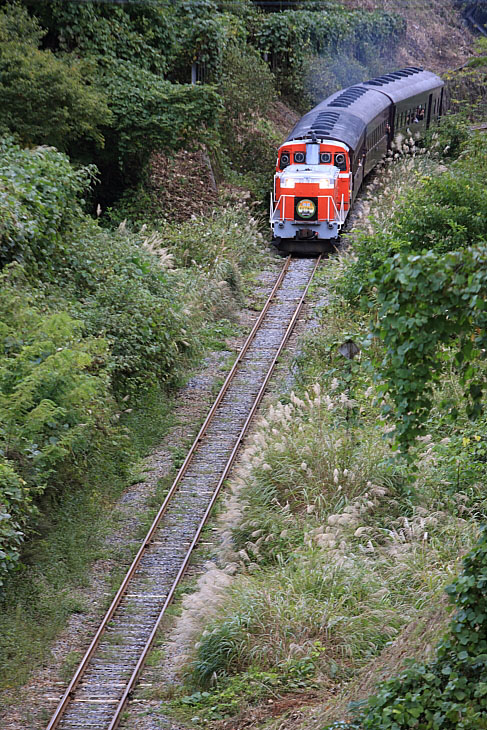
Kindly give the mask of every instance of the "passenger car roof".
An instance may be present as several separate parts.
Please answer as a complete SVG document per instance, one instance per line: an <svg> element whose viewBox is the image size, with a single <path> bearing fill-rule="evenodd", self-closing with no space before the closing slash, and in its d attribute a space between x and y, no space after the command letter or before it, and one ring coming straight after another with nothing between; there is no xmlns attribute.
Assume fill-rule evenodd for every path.
<svg viewBox="0 0 487 730"><path fill-rule="evenodd" d="M366 81L335 93L320 103L300 119L291 132L286 141L310 138L314 132L318 139L323 138L336 140L344 143L352 149L356 149L369 123L382 111L388 108L391 102L397 103L403 100L442 86L444 82L433 73L414 67L410 67Z"/></svg>
<svg viewBox="0 0 487 730"><path fill-rule="evenodd" d="M398 103L403 100L444 86L443 80L435 74L417 67L409 67L392 73L383 75L367 81L362 84L362 86L376 90L386 95L393 103Z"/></svg>

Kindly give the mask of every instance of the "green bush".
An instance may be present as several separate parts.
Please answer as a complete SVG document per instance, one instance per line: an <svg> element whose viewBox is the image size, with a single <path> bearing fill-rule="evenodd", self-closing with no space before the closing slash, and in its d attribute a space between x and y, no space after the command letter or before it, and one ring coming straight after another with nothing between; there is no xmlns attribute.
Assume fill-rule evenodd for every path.
<svg viewBox="0 0 487 730"><path fill-rule="evenodd" d="M0 418L2 425L0 440L3 455L14 463L24 478L42 490L56 474L65 461L86 454L98 429L106 426L111 408L108 395L107 362L107 344L103 339L84 336L82 322L75 320L65 312L46 312L41 302L22 285L23 275L15 267L2 275L2 289L0 295Z"/></svg>
<svg viewBox="0 0 487 730"><path fill-rule="evenodd" d="M448 113L441 118L438 124L431 127L426 134L424 142L426 146L430 149L432 153L449 160L456 160L460 155L472 142L470 130L471 123L465 113L461 111L457 113Z"/></svg>
<svg viewBox="0 0 487 730"><path fill-rule="evenodd" d="M485 242L487 237L487 191L478 171L472 172L469 165L466 171L463 164L439 176L423 180L416 190L411 191L405 198L404 202L394 220L389 235L393 242L398 242L401 249L412 253L424 250L434 250L438 255Z"/></svg>
<svg viewBox="0 0 487 730"><path fill-rule="evenodd" d="M31 46L38 47L46 33L41 27L37 19L30 16L23 6L17 3L8 3L6 8L0 8L0 43L22 42Z"/></svg>
<svg viewBox="0 0 487 730"><path fill-rule="evenodd" d="M383 342L384 349L377 364L377 377L382 383L381 390L390 397L385 406L385 413L395 412L395 436L406 453L426 427L427 415L432 407L434 391L448 366L455 370L465 397L466 412L471 417L478 417L482 411L482 396L485 386L484 365L484 315L486 292L484 269L487 215L487 196L484 183L486 168L486 142L480 138L471 141L460 157L438 176L418 176L417 186L406 194L385 230L358 235L355 259L346 267L341 287L350 300L362 292L371 293L362 303L373 312L372 332ZM457 417L460 408L446 399L442 408L453 418Z"/></svg>
<svg viewBox="0 0 487 730"><path fill-rule="evenodd" d="M420 255L398 255L386 262L376 275L378 313L373 332L383 340L385 348L382 360L378 367L378 378L383 384L381 389L389 395L395 407L396 435L403 447L408 448L425 429L425 419L432 405L434 387L439 381L447 363L452 363L456 371L467 402L467 413L472 417L478 416L483 410L482 396L485 386L484 360L486 343L485 337L487 289L486 264L486 245L476 248L472 247L438 256L433 250ZM457 407L444 403L452 416L457 415ZM392 406L388 402L384 412L391 412Z"/></svg>
<svg viewBox="0 0 487 730"><path fill-rule="evenodd" d="M0 457L0 587L2 586L4 577L15 565L19 559L21 546L25 538L25 527L28 522L37 511L32 499L35 490L30 489L25 482L15 471L11 464Z"/></svg>
<svg viewBox="0 0 487 730"><path fill-rule="evenodd" d="M94 176L93 166L76 170L71 166L67 157L51 148L22 149L7 138L0 141L0 267L13 260L24 261L29 268L35 270L40 267L50 270L60 265L65 254L66 240L81 215L81 197L88 189Z"/></svg>
<svg viewBox="0 0 487 730"><path fill-rule="evenodd" d="M179 366L195 353L197 340L188 317L184 311L185 301L180 288L180 279L158 265L157 258L141 246L141 237L103 231L93 224L79 229L79 235L66 258L67 266L61 274L75 288L73 296L82 300L72 308L76 316L82 318L87 331L94 336L102 335L109 342L110 354L107 365L113 388L121 395L127 392L146 390L155 385L174 381L179 371Z"/></svg>
<svg viewBox="0 0 487 730"><path fill-rule="evenodd" d="M58 58L49 51L38 50L37 45L42 34L36 22L30 22L26 13L17 6L0 11L0 134L15 133L26 145L47 144L65 150L79 141L92 142L99 147L103 145L101 127L110 123L110 116L104 95L88 84L85 79L87 70L80 63Z"/></svg>
<svg viewBox="0 0 487 730"><path fill-rule="evenodd" d="M107 91L109 107L113 115L113 124L104 131L106 139L105 150L99 155L99 163L103 172L107 167L112 170L122 169L126 183L136 184L152 152L157 149L176 150L196 139L207 142L214 134L218 123L220 110L220 97L212 86L173 84L157 75L129 61L117 60L108 64L100 74L99 84Z"/></svg>
<svg viewBox="0 0 487 730"><path fill-rule="evenodd" d="M441 138L441 145L438 149L442 154L444 144L450 139L458 151L463 150L458 158L441 171L429 170L422 171L420 166L413 172L414 178L409 190L399 198L395 212L383 225L373 219L368 232L362 231L354 235L353 258L349 262L339 288L350 302L357 302L361 294L370 292L375 274L387 259L399 253L418 253L432 250L437 255L482 244L486 241L487 213L487 193L484 182L487 171L486 158L487 143L480 137L472 139L466 144L460 141L464 125L461 119L442 128L441 137L436 136L436 143Z"/></svg>

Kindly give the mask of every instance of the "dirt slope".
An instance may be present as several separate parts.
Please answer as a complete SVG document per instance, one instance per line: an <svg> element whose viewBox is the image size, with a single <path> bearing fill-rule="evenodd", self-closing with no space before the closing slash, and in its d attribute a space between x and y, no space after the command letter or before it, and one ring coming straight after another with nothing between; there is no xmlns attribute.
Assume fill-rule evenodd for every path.
<svg viewBox="0 0 487 730"><path fill-rule="evenodd" d="M406 36L397 55L399 66L418 65L439 73L459 66L465 61L471 50L472 36L463 23L460 15L454 5L453 0L343 0L344 4L353 8L361 8L369 10L382 9L400 14L407 22Z"/></svg>

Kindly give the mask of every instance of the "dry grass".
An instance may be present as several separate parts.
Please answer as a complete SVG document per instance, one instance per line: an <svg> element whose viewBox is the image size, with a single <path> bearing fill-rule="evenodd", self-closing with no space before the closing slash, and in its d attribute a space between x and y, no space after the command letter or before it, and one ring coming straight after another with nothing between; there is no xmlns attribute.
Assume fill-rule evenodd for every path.
<svg viewBox="0 0 487 730"><path fill-rule="evenodd" d="M357 404L341 391L324 394L317 383L300 397L292 393L288 404L277 403L268 409L244 454L221 520L222 547L219 556L225 571L210 570L196 594L185 600L185 609L176 629L175 640L182 642L184 656L196 686L206 686L212 678L237 674L254 667L267 671L313 655L317 681L327 687L352 675L381 652L383 646L398 636L405 625L420 620L424 608L437 600L444 586L457 571L459 559L476 536L475 526L446 510L432 510L433 491L427 486L435 467L431 441L424 441L424 476L415 486L421 497L418 504L411 504L383 464L388 449L381 437L382 429L371 428L371 418L376 410L372 391L359 397L362 423L351 428L346 413Z"/></svg>

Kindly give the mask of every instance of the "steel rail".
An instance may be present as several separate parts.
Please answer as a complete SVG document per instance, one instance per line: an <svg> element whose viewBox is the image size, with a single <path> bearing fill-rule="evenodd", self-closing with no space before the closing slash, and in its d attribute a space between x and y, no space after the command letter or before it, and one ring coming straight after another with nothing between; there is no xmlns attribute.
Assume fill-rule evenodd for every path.
<svg viewBox="0 0 487 730"><path fill-rule="evenodd" d="M292 256L288 256L267 300L238 355L221 388L182 465L179 470L171 487L119 588L100 624L88 648L80 662L48 725L46 730L55 730L61 719L98 646L106 628L118 607L136 570L176 491L190 463L193 456L204 436L241 362L257 333L288 270Z"/></svg>
<svg viewBox="0 0 487 730"><path fill-rule="evenodd" d="M311 282L322 258L319 256L292 317L251 408L218 482L214 492L196 531L190 546L149 637L143 649L136 666L133 671L107 730L116 730L119 724L126 704L134 690L139 675L142 670L159 628L168 608L172 602L176 590L186 570L193 551L199 539L224 483L233 465L242 442L246 435L255 413L261 402L270 379L281 354L294 328L300 313Z"/></svg>

